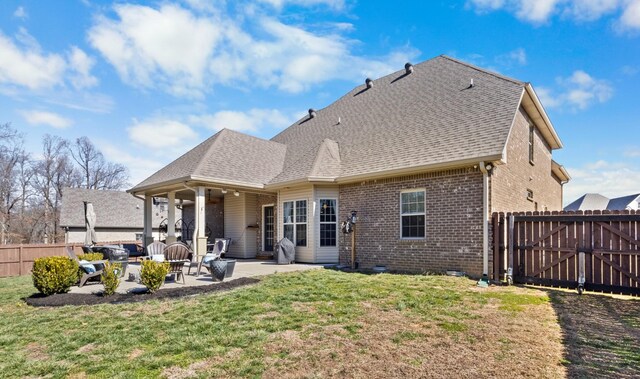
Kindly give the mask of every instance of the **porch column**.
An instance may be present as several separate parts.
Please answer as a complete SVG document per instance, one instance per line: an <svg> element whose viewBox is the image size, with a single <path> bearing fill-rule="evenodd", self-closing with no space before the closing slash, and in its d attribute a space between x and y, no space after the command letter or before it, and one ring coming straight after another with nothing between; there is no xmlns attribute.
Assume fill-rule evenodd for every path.
<svg viewBox="0 0 640 379"><path fill-rule="evenodd" d="M166 243L168 244L176 242L175 229L175 192L168 192L168 217L167 232Z"/></svg>
<svg viewBox="0 0 640 379"><path fill-rule="evenodd" d="M195 254L204 254L206 251L206 247L207 239L205 233L205 188L201 186L198 186L195 192L195 210L194 208L195 227L193 241L193 246Z"/></svg>
<svg viewBox="0 0 640 379"><path fill-rule="evenodd" d="M144 223L143 242L145 247L153 242L153 228L152 224L153 218L152 220L153 208L153 200L151 196L145 195L144 206Z"/></svg>

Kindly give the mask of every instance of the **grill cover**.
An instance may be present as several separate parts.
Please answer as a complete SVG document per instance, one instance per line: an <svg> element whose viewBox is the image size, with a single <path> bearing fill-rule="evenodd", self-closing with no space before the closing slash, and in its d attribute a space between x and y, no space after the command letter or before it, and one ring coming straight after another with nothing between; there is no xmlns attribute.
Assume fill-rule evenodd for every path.
<svg viewBox="0 0 640 379"><path fill-rule="evenodd" d="M289 264L295 262L295 247L292 241L285 237L277 243L276 247L277 259L277 264Z"/></svg>

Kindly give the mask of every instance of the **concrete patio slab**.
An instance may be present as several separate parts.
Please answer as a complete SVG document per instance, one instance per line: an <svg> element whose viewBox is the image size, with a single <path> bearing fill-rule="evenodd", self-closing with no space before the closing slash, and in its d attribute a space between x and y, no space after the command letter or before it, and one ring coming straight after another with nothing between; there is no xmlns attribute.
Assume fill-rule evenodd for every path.
<svg viewBox="0 0 640 379"><path fill-rule="evenodd" d="M262 276L282 272L286 272L301 271L321 268L325 265L319 264L304 264L300 263L285 265L277 265L275 261L253 260L248 259L246 260L237 260L233 274L231 278L225 278L225 281L246 277ZM184 274L185 284L180 281L176 282L172 276L168 276L164 285L160 288L179 288L185 286L196 286L207 285L218 282L213 280L210 274L203 268L200 275L196 276L195 273L196 267L191 268L191 274L187 276L188 266L183 269ZM129 281L130 273L132 277L139 277L140 267L140 263L134 263L130 262L127 267L125 274L117 290L118 293L126 293L134 291L145 291L146 287L134 281ZM95 282L90 282L81 288L77 286L71 287L70 293L83 293L88 294L95 293L99 293L103 291L103 286Z"/></svg>

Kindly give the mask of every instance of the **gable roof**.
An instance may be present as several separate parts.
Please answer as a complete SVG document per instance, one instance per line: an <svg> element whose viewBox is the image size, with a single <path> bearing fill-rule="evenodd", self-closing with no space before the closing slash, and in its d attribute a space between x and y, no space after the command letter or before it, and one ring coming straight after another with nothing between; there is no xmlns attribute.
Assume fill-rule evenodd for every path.
<svg viewBox="0 0 640 379"><path fill-rule="evenodd" d="M144 201L128 193L119 191L96 190L79 188L64 188L62 194L62 201L60 215L60 227L85 227L84 201L90 202L93 204L96 215L96 228L143 228L144 212ZM152 225L157 228L163 219L167 218L165 214L154 211ZM176 210L176 218L180 218L180 210Z"/></svg>
<svg viewBox="0 0 640 379"><path fill-rule="evenodd" d="M283 172L269 183L272 185L309 177L321 143L326 139L331 139L339 146L340 156L339 178L343 179L397 170L464 162L500 159L524 91L525 83L495 74L444 56L440 56L414 66L413 72L409 74L402 70L373 81L371 89L363 83L329 106L315 112L315 117L306 116L271 139L288 147Z"/></svg>
<svg viewBox="0 0 640 379"><path fill-rule="evenodd" d="M206 178L221 183L230 183L259 188L281 172L285 154L286 146L275 142L262 139L227 129L223 129L217 133L155 173L133 188L128 192L135 192L163 184Z"/></svg>
<svg viewBox="0 0 640 379"><path fill-rule="evenodd" d="M635 201L640 197L640 193L625 196L611 199L607 207L608 210L625 210L629 207L631 203Z"/></svg>
<svg viewBox="0 0 640 379"><path fill-rule="evenodd" d="M399 71L372 81L373 86L359 85L327 107L310 113L268 141L225 129L211 137L133 188L128 192L141 192L167 185L174 185L191 180L226 186L271 190L293 183L314 181L345 182L393 174L406 174L432 169L462 167L484 161L503 161L509 134L520 106L528 112L551 148L561 148L561 143L530 84L502 76L445 56L439 56L411 67L413 72Z"/></svg>

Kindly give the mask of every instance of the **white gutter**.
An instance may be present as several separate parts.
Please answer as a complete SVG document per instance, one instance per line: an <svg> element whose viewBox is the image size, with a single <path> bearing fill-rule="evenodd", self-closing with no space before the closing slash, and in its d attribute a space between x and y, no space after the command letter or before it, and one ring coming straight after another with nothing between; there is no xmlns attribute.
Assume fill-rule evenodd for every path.
<svg viewBox="0 0 640 379"><path fill-rule="evenodd" d="M483 276L488 278L489 262L489 253L488 249L489 237L488 233L489 233L488 227L489 223L489 174L491 169L493 168L491 163L487 163L486 167L484 161L479 161L479 168L483 175Z"/></svg>

